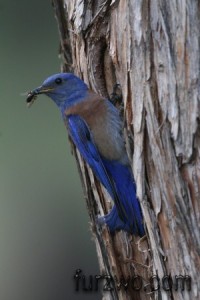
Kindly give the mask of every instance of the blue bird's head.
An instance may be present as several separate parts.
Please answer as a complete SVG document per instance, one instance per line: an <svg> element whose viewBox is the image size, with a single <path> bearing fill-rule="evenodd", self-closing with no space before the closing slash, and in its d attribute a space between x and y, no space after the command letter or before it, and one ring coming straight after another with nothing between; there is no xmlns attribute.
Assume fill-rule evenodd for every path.
<svg viewBox="0 0 200 300"><path fill-rule="evenodd" d="M58 106L58 107L62 109L68 105L72 105L79 101L81 101L85 96L88 89L87 85L79 78L73 74L71 73L59 73L53 75L49 77L44 81L42 85L30 92L27 97L27 103L28 105L32 104L35 98L40 94L45 94L51 98Z"/></svg>

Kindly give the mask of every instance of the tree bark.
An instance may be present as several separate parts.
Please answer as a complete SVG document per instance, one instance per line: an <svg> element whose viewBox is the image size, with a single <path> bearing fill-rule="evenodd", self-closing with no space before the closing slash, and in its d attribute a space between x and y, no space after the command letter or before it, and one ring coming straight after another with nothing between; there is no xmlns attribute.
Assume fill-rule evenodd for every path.
<svg viewBox="0 0 200 300"><path fill-rule="evenodd" d="M61 55L63 59L63 70L73 72L83 79L94 91L106 97L110 94L115 83L121 83L124 105L124 131L127 149L130 158L137 186L137 194L141 204L146 228L146 237L141 239L131 236L124 232L119 232L111 236L106 228L99 228L95 222L96 214L106 214L111 208L111 199L105 190L98 182L75 148L74 151L78 164L85 192L87 204L96 245L101 274L109 274L113 277L112 291L103 292L103 299L199 299L200 285L198 278L200 263L200 159L199 95L200 87L200 6L198 1L192 0L177 1L153 0L99 0L95 1L71 0L53 0L55 12L58 23L61 42ZM185 279L185 290L181 292L181 286L176 292L177 275L182 275ZM131 279L127 289L119 283L120 278L128 279L129 275ZM151 276L154 276L154 289L160 278L160 288L153 292ZM189 280L186 276L191 276L191 291L187 291ZM141 276L143 285L141 289L136 291ZM166 290L170 282L169 275L174 283Z"/></svg>

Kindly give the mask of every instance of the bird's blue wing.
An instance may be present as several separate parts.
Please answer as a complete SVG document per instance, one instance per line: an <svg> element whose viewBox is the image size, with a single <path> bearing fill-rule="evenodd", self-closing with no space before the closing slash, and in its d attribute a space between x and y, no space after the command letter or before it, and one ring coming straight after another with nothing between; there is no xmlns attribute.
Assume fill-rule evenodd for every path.
<svg viewBox="0 0 200 300"><path fill-rule="evenodd" d="M115 185L113 181L109 176L106 170L99 152L95 144L91 133L86 123L80 116L76 115L71 115L66 117L67 119L68 127L71 138L85 160L89 165L99 180L103 184L110 194L114 201L118 212L118 214L122 221L127 221L126 211L121 203L116 191Z"/></svg>

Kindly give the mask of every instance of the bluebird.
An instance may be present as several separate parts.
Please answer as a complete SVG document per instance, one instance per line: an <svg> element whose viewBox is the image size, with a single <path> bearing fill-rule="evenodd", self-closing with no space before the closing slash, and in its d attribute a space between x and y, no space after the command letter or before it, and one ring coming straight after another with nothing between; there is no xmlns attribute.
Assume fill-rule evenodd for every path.
<svg viewBox="0 0 200 300"><path fill-rule="evenodd" d="M118 110L109 100L104 98L90 90L86 84L79 78L73 74L69 73L60 73L51 76L44 81L42 85L30 92L27 97L27 103L31 105L39 94L45 94L51 98L57 105L61 113L63 121L67 127L72 140L84 159L90 167L97 178L106 189L115 203L109 213L98 219L100 224L107 224L110 231L112 233L118 230L123 230L136 235L142 236L145 234L143 222L143 218L139 202L136 195L136 186L125 147L125 142L122 131L122 121Z"/></svg>

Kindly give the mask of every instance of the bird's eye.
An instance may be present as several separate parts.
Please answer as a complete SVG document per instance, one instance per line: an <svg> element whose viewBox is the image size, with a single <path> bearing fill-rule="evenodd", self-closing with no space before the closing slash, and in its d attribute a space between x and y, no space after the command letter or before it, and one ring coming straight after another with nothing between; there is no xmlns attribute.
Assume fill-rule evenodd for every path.
<svg viewBox="0 0 200 300"><path fill-rule="evenodd" d="M62 83L62 79L60 78L56 78L55 81L55 83L59 85L60 84Z"/></svg>

